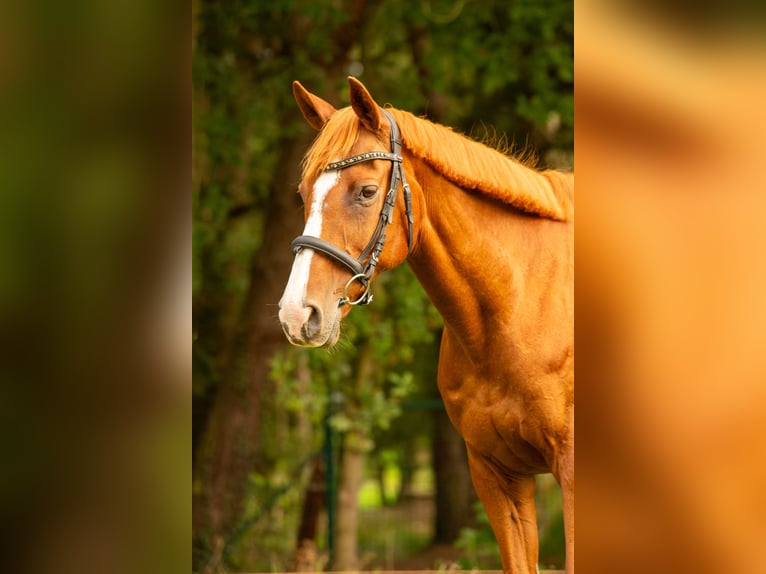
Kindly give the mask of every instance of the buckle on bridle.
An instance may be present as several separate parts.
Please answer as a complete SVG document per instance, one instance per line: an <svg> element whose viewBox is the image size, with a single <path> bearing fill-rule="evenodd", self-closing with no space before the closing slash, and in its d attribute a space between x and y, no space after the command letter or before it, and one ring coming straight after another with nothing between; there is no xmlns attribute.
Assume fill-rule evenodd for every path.
<svg viewBox="0 0 766 574"><path fill-rule="evenodd" d="M339 306L346 304L353 306L358 305L364 305L368 304L373 300L373 296L370 290L370 281L366 274L360 273L351 277L346 284L343 290L343 296L339 303ZM348 294L349 290L352 284L357 281L364 287L364 292L354 300L351 300Z"/></svg>

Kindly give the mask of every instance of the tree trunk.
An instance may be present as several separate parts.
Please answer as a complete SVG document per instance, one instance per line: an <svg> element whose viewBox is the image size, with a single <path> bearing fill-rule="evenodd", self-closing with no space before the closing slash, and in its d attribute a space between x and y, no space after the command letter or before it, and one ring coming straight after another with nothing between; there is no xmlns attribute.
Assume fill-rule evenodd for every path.
<svg viewBox="0 0 766 574"><path fill-rule="evenodd" d="M300 572L313 572L321 570L316 544L318 525L321 512L325 505L326 487L325 481L326 477L322 457L316 457L311 476L307 485L296 544L296 548L291 571Z"/></svg>
<svg viewBox="0 0 766 574"><path fill-rule="evenodd" d="M475 525L474 504L478 499L474 489L468 464L466 447L463 439L454 427L444 409L432 411L433 429L432 456L436 488L434 536L434 543L445 544L452 544L458 537L462 528ZM438 357L441 336L435 340L431 350L435 358ZM435 391L438 395L438 389L434 386Z"/></svg>
<svg viewBox="0 0 766 574"><path fill-rule="evenodd" d="M357 430L349 430L344 437L344 446L341 462L341 479L338 491L338 510L337 515L335 556L333 562L333 570L342 571L355 570L359 567L357 550L358 540L358 494L363 478L365 451L363 447L364 435Z"/></svg>
<svg viewBox="0 0 766 574"><path fill-rule="evenodd" d="M338 507L336 527L335 546L332 568L338 571L354 570L358 568L358 494L363 480L365 455L369 438L359 427L353 427L344 435L341 462L341 479L338 491ZM354 395L362 387L372 374L374 367L374 358L371 351L370 343L360 341L358 358L354 384ZM356 412L360 408L357 396L351 396L345 414L353 421L358 420Z"/></svg>
<svg viewBox="0 0 766 574"><path fill-rule="evenodd" d="M400 448L401 458L399 467L400 471L400 484L396 502L404 500L412 494L412 480L414 475L415 459L415 446L413 440L409 439L403 442Z"/></svg>
<svg viewBox="0 0 766 574"><path fill-rule="evenodd" d="M201 569L220 560L228 537L239 521L248 474L256 468L261 418L262 398L271 385L268 378L271 358L286 342L276 317L276 306L291 266L293 255L289 247L291 240L301 232L302 213L298 196L285 182L295 181L295 172L312 134L304 133L298 137L284 140L275 178L276 183L267 210L263 243L252 262L250 288L239 320L230 361L219 384L210 412L207 426L201 438L194 471L193 510L193 542L198 557L194 568Z"/></svg>
<svg viewBox="0 0 766 574"><path fill-rule="evenodd" d="M380 500L382 506L388 506L389 503L386 490L385 477L385 466L382 460L378 456L375 461L375 465L376 477L380 494Z"/></svg>
<svg viewBox="0 0 766 574"><path fill-rule="evenodd" d="M436 487L436 503L434 543L450 544L456 540L462 528L472 525L474 521L473 503L477 500L469 472L465 443L443 410L434 411L433 417L434 423L433 459Z"/></svg>

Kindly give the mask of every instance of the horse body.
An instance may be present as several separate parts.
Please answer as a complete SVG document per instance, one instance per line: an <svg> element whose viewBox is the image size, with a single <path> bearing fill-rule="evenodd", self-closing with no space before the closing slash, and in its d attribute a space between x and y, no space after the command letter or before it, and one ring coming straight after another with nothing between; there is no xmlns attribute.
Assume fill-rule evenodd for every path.
<svg viewBox="0 0 766 574"><path fill-rule="evenodd" d="M552 431L565 416L565 408L573 402L573 347L572 343L573 299L568 285L572 280L571 226L517 215L501 204L490 210L503 213L501 218L475 217L479 210L470 209L471 217L464 217L465 232L459 236L431 231L408 262L445 322L444 348L439 356L443 366L438 385L455 426L466 430L474 416L466 416L463 411L474 408L497 410L498 414L492 418L498 425L523 406L522 419L539 403L546 405L533 415ZM528 466L538 472L553 460L545 444L524 436L526 441L537 446L546 460L529 461ZM435 217L451 217L442 210L449 194L441 193ZM462 209L467 202L463 190L451 192ZM483 432L476 442L478 449L487 439ZM491 233L499 227L504 233ZM463 436L471 443L467 431Z"/></svg>
<svg viewBox="0 0 766 574"><path fill-rule="evenodd" d="M466 441L474 482L500 544L507 572L534 572L537 556L537 537L534 502L534 474L552 471L564 488L573 488L573 418L574 412L573 343L573 225L523 215L498 202L469 194L437 176L421 185L427 189L425 217L416 219L421 238L418 248L407 261L446 323L439 358L438 386L451 420ZM568 522L573 514L573 493L564 495ZM573 570L573 550L568 548L568 559Z"/></svg>
<svg viewBox="0 0 766 574"><path fill-rule="evenodd" d="M471 169L453 169L443 149L426 140L431 137L444 138L443 145L469 146L470 163L494 158L457 135L399 110L389 110L401 127L403 176L412 188L412 244L407 245L408 211L400 204L391 215L390 233L371 277L406 260L444 320L437 382L450 419L466 441L473 481L499 543L506 573L535 573L537 558L537 532L534 502L535 474L552 471L562 487L564 509L568 572L573 572L574 528L573 239L571 176L555 173L538 173L519 164L502 168L513 170L485 183L466 179ZM311 167L341 160L321 134L307 157L301 191L305 198L308 231L351 254L360 253L375 227L375 219L383 200L371 191L384 187L392 166L378 159L338 171L321 172ZM350 275L337 262L302 248L298 254L280 308L280 320L292 343L313 346L332 344L336 340L340 322L352 305L338 305L338 296ZM333 121L324 133L330 136L343 120L349 144L342 152L345 156L370 151L387 151L385 119L363 85L350 78L352 113L339 111L296 84L293 91L305 117L318 129ZM501 196L505 179L518 188L506 200Z"/></svg>

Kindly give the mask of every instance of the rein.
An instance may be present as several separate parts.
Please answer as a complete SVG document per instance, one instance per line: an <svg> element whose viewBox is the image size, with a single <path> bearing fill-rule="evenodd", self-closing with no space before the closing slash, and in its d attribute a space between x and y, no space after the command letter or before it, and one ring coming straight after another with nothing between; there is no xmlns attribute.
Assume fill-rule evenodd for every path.
<svg viewBox="0 0 766 574"><path fill-rule="evenodd" d="M392 161L392 168L389 188L382 207L376 228L370 240L357 259L345 251L318 237L303 235L293 240L292 249L296 254L306 247L320 252L348 268L353 274L344 287L343 296L339 301L339 307L345 304L354 305L367 305L373 300L370 283L386 240L386 228L393 220L393 211L400 182L402 186L408 223L408 254L412 247L414 222L411 203L411 191L402 168L401 141L399 128L391 114L387 110L380 108L390 123L390 136L391 152L370 151L328 164L324 171L341 170L356 164L377 159ZM363 293L353 301L348 295L349 288L357 281L364 287Z"/></svg>

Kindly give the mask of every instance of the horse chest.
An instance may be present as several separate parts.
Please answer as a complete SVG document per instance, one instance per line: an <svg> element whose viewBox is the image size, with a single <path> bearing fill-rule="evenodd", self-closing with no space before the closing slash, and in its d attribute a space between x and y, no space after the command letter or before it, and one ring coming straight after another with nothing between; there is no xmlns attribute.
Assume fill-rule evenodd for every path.
<svg viewBox="0 0 766 574"><path fill-rule="evenodd" d="M508 472L526 474L547 472L553 451L552 447L559 432L555 418L550 413L562 410L556 400L537 393L533 385L519 385L513 380L518 374L509 369L486 370L474 368L470 363L457 361L453 357L441 355L439 374L439 387L448 415L473 452L495 461Z"/></svg>

